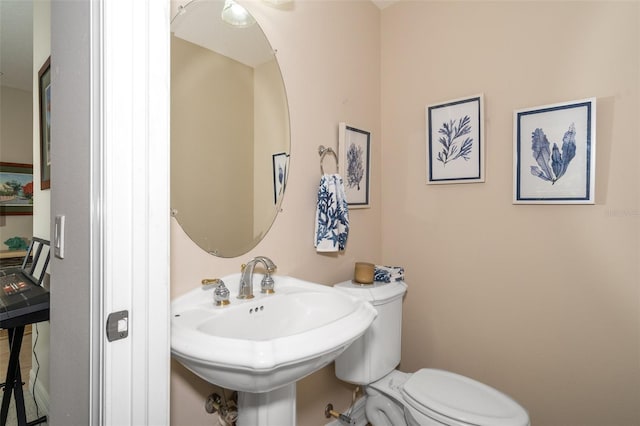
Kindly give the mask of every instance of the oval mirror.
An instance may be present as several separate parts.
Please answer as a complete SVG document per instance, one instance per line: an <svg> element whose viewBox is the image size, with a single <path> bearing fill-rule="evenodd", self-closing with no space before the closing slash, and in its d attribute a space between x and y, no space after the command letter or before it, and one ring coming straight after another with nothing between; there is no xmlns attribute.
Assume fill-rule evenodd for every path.
<svg viewBox="0 0 640 426"><path fill-rule="evenodd" d="M264 237L274 221L284 194L287 176L290 147L289 115L284 84L274 52L257 22L233 26L221 19L223 8L229 6L230 0L194 0L180 8L171 25L171 212L188 236L205 251L220 257L235 257L247 253Z"/></svg>

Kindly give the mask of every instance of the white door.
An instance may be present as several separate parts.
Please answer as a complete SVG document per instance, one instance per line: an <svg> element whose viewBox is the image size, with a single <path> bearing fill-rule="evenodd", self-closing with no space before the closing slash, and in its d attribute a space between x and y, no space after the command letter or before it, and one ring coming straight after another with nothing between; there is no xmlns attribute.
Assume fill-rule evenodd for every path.
<svg viewBox="0 0 640 426"><path fill-rule="evenodd" d="M169 1L155 0L118 1L94 0L85 2L53 0L51 4L52 42L52 165L51 216L66 215L65 259L54 259L52 266L50 375L50 425L168 425L169 371L169 34ZM127 321L121 323L124 338L107 341L106 322L109 313L125 310Z"/></svg>

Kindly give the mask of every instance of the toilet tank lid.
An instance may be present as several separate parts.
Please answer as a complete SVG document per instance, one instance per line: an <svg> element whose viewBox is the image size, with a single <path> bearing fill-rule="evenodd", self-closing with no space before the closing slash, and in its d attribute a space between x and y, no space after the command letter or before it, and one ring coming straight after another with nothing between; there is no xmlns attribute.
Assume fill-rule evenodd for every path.
<svg viewBox="0 0 640 426"><path fill-rule="evenodd" d="M333 285L337 289L348 293L353 296L369 302L374 305L380 305L401 297L405 294L408 285L402 281L391 282L389 283L376 281L371 284L357 284L350 280Z"/></svg>
<svg viewBox="0 0 640 426"><path fill-rule="evenodd" d="M482 426L524 426L529 425L529 418L527 412L515 401L508 396L493 388L470 378L446 371L434 369L421 369L411 376L404 385L402 392L405 400L415 409L419 410L423 407L440 415L470 424Z"/></svg>

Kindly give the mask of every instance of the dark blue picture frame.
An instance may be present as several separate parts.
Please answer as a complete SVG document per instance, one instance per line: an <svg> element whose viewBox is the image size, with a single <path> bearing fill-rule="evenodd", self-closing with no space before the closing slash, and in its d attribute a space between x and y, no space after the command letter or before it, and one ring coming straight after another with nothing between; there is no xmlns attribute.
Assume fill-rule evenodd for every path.
<svg viewBox="0 0 640 426"><path fill-rule="evenodd" d="M513 204L595 204L595 150L596 98L590 98L581 100L559 103L514 111L514 183Z"/></svg>
<svg viewBox="0 0 640 426"><path fill-rule="evenodd" d="M427 184L478 183L484 182L484 153L485 149L483 112L483 95L479 94L471 97L453 100L442 103L426 106L427 135Z"/></svg>

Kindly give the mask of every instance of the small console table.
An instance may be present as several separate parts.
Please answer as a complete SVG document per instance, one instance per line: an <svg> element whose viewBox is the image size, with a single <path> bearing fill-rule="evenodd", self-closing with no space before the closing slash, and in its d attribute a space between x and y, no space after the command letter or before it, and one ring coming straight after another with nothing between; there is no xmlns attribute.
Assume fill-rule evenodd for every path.
<svg viewBox="0 0 640 426"><path fill-rule="evenodd" d="M24 250L0 250L0 259L19 258L23 259L27 252Z"/></svg>

